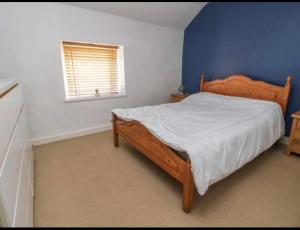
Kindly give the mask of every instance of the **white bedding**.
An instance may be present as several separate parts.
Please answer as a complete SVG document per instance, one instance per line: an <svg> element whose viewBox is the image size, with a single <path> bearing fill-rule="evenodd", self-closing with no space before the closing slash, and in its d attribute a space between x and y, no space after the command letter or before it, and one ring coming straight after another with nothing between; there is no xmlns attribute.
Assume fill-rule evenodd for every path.
<svg viewBox="0 0 300 230"><path fill-rule="evenodd" d="M173 103L126 109L116 109L112 111L123 120L136 120L143 124L149 131L164 143L177 150L187 152L191 160L192 170L194 179L198 192L202 195L205 193L210 185L222 179L238 169L274 144L284 133L284 121L280 106L276 103L268 101L226 96L203 92L192 95L178 103Z"/></svg>

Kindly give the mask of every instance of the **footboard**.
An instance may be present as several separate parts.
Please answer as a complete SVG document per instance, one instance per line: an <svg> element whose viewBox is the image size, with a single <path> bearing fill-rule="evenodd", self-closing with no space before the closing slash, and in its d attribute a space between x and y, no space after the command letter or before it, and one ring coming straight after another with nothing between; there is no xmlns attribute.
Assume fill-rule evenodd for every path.
<svg viewBox="0 0 300 230"><path fill-rule="evenodd" d="M191 170L191 165L189 160L186 161L181 158L169 147L163 143L159 140L152 134L140 123L136 121L125 121L118 118L114 113L112 114L113 118L113 127L114 143L117 148L118 144L118 137L119 135L148 158L169 174L183 185L183 209L186 213L190 211L193 197L194 189L194 183Z"/></svg>

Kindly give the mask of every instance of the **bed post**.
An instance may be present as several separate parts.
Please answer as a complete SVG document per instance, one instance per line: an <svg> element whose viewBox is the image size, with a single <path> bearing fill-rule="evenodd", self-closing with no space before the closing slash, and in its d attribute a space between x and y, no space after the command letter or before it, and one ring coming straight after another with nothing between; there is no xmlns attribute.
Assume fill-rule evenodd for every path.
<svg viewBox="0 0 300 230"><path fill-rule="evenodd" d="M200 88L200 92L203 92L204 90L205 78L203 72L201 75Z"/></svg>
<svg viewBox="0 0 300 230"><path fill-rule="evenodd" d="M189 213L191 211L193 198L194 192L194 182L192 173L191 168L191 163L189 159L188 159L185 170L185 178L183 184L183 210L185 213Z"/></svg>
<svg viewBox="0 0 300 230"><path fill-rule="evenodd" d="M114 145L116 147L118 147L118 136L116 123L117 119L117 116L113 113L112 114L113 131Z"/></svg>
<svg viewBox="0 0 300 230"><path fill-rule="evenodd" d="M290 94L291 84L292 77L290 76L288 76L286 84L285 83L283 94L284 94L282 100L283 100L282 103L283 115L285 112L287 107L289 95Z"/></svg>

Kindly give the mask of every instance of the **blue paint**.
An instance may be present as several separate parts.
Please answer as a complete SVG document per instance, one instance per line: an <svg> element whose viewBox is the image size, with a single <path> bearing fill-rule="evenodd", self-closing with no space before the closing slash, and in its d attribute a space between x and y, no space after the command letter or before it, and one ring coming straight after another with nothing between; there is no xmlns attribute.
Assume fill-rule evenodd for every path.
<svg viewBox="0 0 300 230"><path fill-rule="evenodd" d="M184 35L184 42L182 76L182 83L185 87L186 91L191 93L199 91L200 74L203 72L208 80L219 78L234 74L245 74L256 80L263 80L275 84L284 85L289 74L293 77L291 94L286 117L286 132L288 135L291 127L291 113L300 109L300 3L253 3L211 3L205 6L186 29Z"/></svg>

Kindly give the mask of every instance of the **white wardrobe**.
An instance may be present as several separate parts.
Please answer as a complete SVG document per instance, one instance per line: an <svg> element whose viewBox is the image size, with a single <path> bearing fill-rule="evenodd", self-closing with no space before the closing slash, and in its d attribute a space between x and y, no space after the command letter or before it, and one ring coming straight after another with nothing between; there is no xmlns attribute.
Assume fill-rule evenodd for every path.
<svg viewBox="0 0 300 230"><path fill-rule="evenodd" d="M21 86L15 82L4 80L0 80L0 222L1 227L29 227L33 226L33 206L34 184L33 179L34 175L33 158L32 146L30 142L26 115L21 88Z"/></svg>

